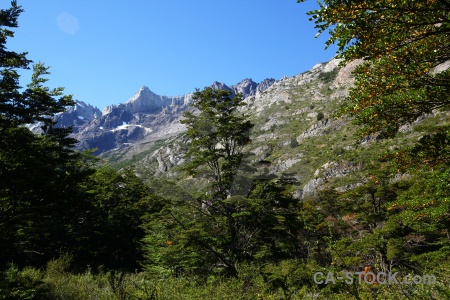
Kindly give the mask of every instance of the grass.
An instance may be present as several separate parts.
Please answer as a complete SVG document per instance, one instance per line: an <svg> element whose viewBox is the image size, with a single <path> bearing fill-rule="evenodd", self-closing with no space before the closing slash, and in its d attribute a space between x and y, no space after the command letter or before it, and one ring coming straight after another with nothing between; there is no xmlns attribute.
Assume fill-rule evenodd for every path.
<svg viewBox="0 0 450 300"><path fill-rule="evenodd" d="M364 284L351 286L343 284L330 284L320 287L313 282L314 273L318 271L327 271L314 264L297 261L282 261L276 265L269 264L262 268L250 265L239 266L239 278L210 277L206 278L166 278L150 277L143 272L129 273L106 271L95 274L88 269L81 273L73 273L69 272L70 256L67 255L49 262L45 269L37 269L28 267L20 270L14 265L5 271L4 279L0 286L0 299L63 299L67 300L90 299L104 300L143 299L159 299L163 300L182 299L343 299L357 299L356 294L361 299L448 299L450 292L450 276L446 267L442 266L429 271L437 277L437 285L372 285Z"/></svg>

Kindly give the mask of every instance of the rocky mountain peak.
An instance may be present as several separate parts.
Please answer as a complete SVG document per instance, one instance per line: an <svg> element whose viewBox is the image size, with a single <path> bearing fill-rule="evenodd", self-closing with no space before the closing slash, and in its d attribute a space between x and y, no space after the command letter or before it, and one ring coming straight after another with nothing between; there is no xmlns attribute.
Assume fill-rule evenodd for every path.
<svg viewBox="0 0 450 300"><path fill-rule="evenodd" d="M225 84L217 81L214 81L212 85L211 86L212 89L215 90L233 90Z"/></svg>
<svg viewBox="0 0 450 300"><path fill-rule="evenodd" d="M93 121L102 117L102 112L98 108L86 103L82 101L77 100L74 106L69 107L66 111L55 116L54 119L57 123L57 127L65 127L72 126L76 133L80 128ZM37 129L39 126L36 126Z"/></svg>
<svg viewBox="0 0 450 300"><path fill-rule="evenodd" d="M172 105L181 104L180 101L175 101L173 97L161 96L154 93L146 86L142 86L139 90L134 96L127 101L125 105L127 110L132 114L140 112L141 113L147 113L154 112L161 109L166 106Z"/></svg>
<svg viewBox="0 0 450 300"><path fill-rule="evenodd" d="M251 79L247 78L243 80L235 85L232 86L234 92L237 93L241 93L243 96L245 98L249 96L253 95L256 93L257 83L256 83Z"/></svg>
<svg viewBox="0 0 450 300"><path fill-rule="evenodd" d="M102 113L101 112L98 108L86 103L82 101L76 101L76 104L68 109L67 111L70 112L72 111L76 113L77 117L80 119L84 119L90 121L91 121L97 118L101 117Z"/></svg>
<svg viewBox="0 0 450 300"><path fill-rule="evenodd" d="M142 86L135 95L126 102L127 103L129 103L141 100L144 98L148 98L153 96L156 95L156 94L151 91L148 86Z"/></svg>
<svg viewBox="0 0 450 300"><path fill-rule="evenodd" d="M90 148L97 148L97 154L116 148L117 149L127 147L143 141L148 141L158 139L164 139L178 134L185 131L185 126L180 123L183 112L191 107L193 93L174 97L162 96L152 92L148 86L142 86L129 100L122 104L106 106L102 113L98 109L79 101L76 105L57 117L58 126L73 126L76 139L80 141L78 145L79 149ZM275 83L275 79L267 79L258 84L251 79L247 78L232 86L216 81L210 86L214 89L224 89L230 91L234 94L241 92L244 98L254 95L265 90Z"/></svg>
<svg viewBox="0 0 450 300"><path fill-rule="evenodd" d="M276 80L272 78L269 78L265 79L257 85L256 90L256 92L262 92L266 90L276 82Z"/></svg>
<svg viewBox="0 0 450 300"><path fill-rule="evenodd" d="M210 88L217 90L222 89L231 91L235 94L240 93L242 94L244 99L250 96L252 96L259 92L265 91L267 89L277 81L273 78L269 79L266 79L260 83L254 82L251 78L246 78L236 84L231 86L227 86L226 84L220 82L214 81Z"/></svg>

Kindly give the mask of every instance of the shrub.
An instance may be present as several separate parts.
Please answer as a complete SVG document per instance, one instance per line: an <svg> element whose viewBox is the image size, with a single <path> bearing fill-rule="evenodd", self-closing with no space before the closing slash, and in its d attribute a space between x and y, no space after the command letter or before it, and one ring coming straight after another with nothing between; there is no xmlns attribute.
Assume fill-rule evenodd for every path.
<svg viewBox="0 0 450 300"><path fill-rule="evenodd" d="M47 291L42 281L43 277L42 272L31 267L26 267L21 271L16 265L12 264L6 271L2 273L0 280L0 299L37 299L46 299L45 295Z"/></svg>
<svg viewBox="0 0 450 300"><path fill-rule="evenodd" d="M319 112L317 115L317 121L319 121L323 119L324 117L324 116L323 112Z"/></svg>
<svg viewBox="0 0 450 300"><path fill-rule="evenodd" d="M290 142L290 147L293 148L297 147L298 146L298 142L297 142L296 138L292 138Z"/></svg>

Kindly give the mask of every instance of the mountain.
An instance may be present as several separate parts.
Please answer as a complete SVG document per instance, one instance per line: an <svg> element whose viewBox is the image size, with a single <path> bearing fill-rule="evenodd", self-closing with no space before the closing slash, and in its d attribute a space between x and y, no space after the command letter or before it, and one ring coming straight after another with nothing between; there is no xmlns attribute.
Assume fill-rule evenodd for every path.
<svg viewBox="0 0 450 300"><path fill-rule="evenodd" d="M295 196L301 198L317 194L320 190L331 187L340 191L351 189L367 181L373 167L372 161L376 160L387 149L394 149L411 144L424 134L417 125L444 124L450 113L433 113L401 128L397 137L389 140L380 140L375 136L359 137L355 135L356 129L349 118L334 119L333 114L341 105L354 81L352 71L361 61L355 61L339 69L339 60L334 59L315 65L312 69L292 77L279 80L268 79L258 84L247 78L237 84L230 86L215 81L210 87L217 89L224 89L243 94L247 105L242 108L255 125L251 135L252 143L246 147L245 162L253 167L253 173L244 176L291 178L295 183ZM97 148L97 154L118 168L131 166L140 177L152 176L170 178L187 191L192 193L201 183L197 179L186 178L181 169L185 161L184 156L189 141L184 133L186 129L180 122L183 112L191 108L192 94L174 97L160 96L154 93L147 87L143 87L124 104L107 106L101 113L96 109L81 102L66 112L56 116L61 125L70 124L74 127L74 137L80 141L78 148ZM403 174L394 174L396 178L403 178Z"/></svg>
<svg viewBox="0 0 450 300"><path fill-rule="evenodd" d="M254 168L253 173L245 176L288 178L295 182L294 195L298 198L316 195L321 189L332 188L341 191L351 189L367 181L375 164L371 164L387 149L394 149L411 144L424 134L417 125L442 124L449 117L434 113L419 119L412 124L403 126L396 138L388 140L380 140L375 136L359 137L355 135L356 127L349 118L334 119L333 115L343 102L354 81L352 71L361 61L355 61L339 69L339 60L333 59L328 62L317 64L312 69L292 77L269 83L263 88L261 83L255 87L251 80L245 79L240 83L230 87L218 82L213 83L213 88L223 88L238 92L246 92L244 111L255 125L251 135L252 143L246 147L245 161ZM143 127L138 130L153 130L150 134L132 142L126 147L119 147L102 153L102 157L117 167L132 166L141 177L154 176L170 178L188 192L194 192L201 185L201 179L186 178L181 168L185 161L183 156L189 142L184 133L185 128L179 124L180 113L189 107L189 100L183 99L182 104L174 105L164 98L158 98L166 106L160 111L150 114L137 113L128 119L123 118L112 126L124 128L120 132L123 137L130 135L130 124L138 124ZM117 111L116 115L124 114L127 110L123 109ZM396 178L403 178L403 174L394 174ZM108 118L109 114L105 114L101 120ZM122 124L122 120L129 123Z"/></svg>
<svg viewBox="0 0 450 300"><path fill-rule="evenodd" d="M74 126L74 137L80 141L78 145L78 149L89 149L96 148L96 155L115 149L128 147L139 142L147 142L169 138L184 132L185 126L179 122L183 112L191 106L193 93L175 97L161 96L154 93L147 87L143 85L136 94L123 104L106 106L101 112L96 108L79 101L65 112L56 117L59 126ZM235 85L228 86L223 83L215 82L210 86L215 89L226 89L236 93L241 93L244 98L261 93L275 83L275 79L267 79L258 84L250 79L245 79Z"/></svg>
<svg viewBox="0 0 450 300"><path fill-rule="evenodd" d="M276 80L271 78L270 79L266 79L259 83L255 83L250 79L246 78L240 82L230 87L222 83L216 81L210 86L214 89L219 90L219 89L231 91L233 94L241 93L244 99L250 96L252 96L259 92L263 92L276 82Z"/></svg>
<svg viewBox="0 0 450 300"><path fill-rule="evenodd" d="M76 103L74 106L70 107L63 113L59 114L55 117L55 121L57 121L57 125L62 127L73 126L75 134L76 133L85 126L89 123L102 116L102 112L98 108L80 101L76 101Z"/></svg>
<svg viewBox="0 0 450 300"><path fill-rule="evenodd" d="M86 103L82 101L77 100L74 106L68 107L66 111L58 114L53 119L57 122L56 127L65 127L72 126L74 134L76 134L83 130L92 122L102 116L102 112L98 108ZM29 124L27 127L34 132L41 132L42 123L39 122L34 124Z"/></svg>

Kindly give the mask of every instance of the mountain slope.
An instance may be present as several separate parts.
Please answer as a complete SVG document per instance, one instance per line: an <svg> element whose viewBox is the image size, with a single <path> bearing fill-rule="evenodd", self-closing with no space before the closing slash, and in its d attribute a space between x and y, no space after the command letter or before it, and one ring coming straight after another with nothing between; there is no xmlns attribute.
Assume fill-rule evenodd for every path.
<svg viewBox="0 0 450 300"><path fill-rule="evenodd" d="M347 118L335 119L331 116L342 103L353 81L351 72L358 62L354 62L338 70L339 61L334 59L328 62L316 65L311 70L290 78L275 82L266 90L249 95L245 100L247 106L243 109L255 125L252 135L252 143L246 148L246 161L257 170L248 176L291 178L296 182L295 196L299 198L315 195L319 189L330 187L343 191L357 186L366 181L371 168L375 168L379 156L387 149L393 149L399 145L408 145L422 135L419 129L414 129L414 125L445 122L445 116L433 113L426 118L421 118L411 125L403 127L400 133L394 140L377 140L376 136L369 136L362 138L355 136L356 127ZM186 179L179 167L185 162L183 155L189 142L183 134L184 128L180 128L171 135L163 134L174 127L160 127L156 135L159 139L143 139L125 148L117 149L104 153L102 157L119 167L132 165L141 176L153 175L177 179L178 183L187 190L193 192L200 186L201 180L190 178ZM214 83L215 88L223 88L222 84ZM170 105L167 109L167 114L171 115Z"/></svg>
<svg viewBox="0 0 450 300"><path fill-rule="evenodd" d="M185 127L179 122L183 112L191 107L192 99L192 93L175 97L161 96L152 92L148 87L144 86L131 98L124 104L107 106L102 112L95 108L79 101L74 107L70 107L66 112L57 116L58 126L74 126L74 137L80 141L78 145L78 149L96 149L96 155L115 149L126 148L139 143L145 143L175 136L185 131ZM229 86L215 81L211 87L218 89L226 89L236 93L240 93L245 97L255 95L270 87L276 81L272 79L267 79L257 84L250 79L245 79L235 85ZM34 129L39 128L35 124Z"/></svg>

